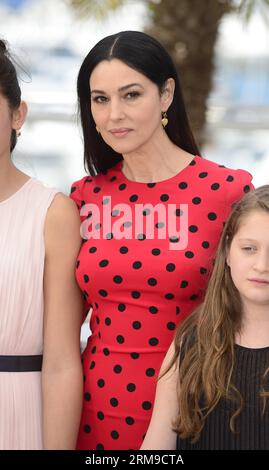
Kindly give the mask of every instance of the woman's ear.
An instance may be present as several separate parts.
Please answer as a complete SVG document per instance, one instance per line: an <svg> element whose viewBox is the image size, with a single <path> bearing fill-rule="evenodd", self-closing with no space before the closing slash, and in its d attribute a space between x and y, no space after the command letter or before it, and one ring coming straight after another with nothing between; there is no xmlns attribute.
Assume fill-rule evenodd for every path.
<svg viewBox="0 0 269 470"><path fill-rule="evenodd" d="M12 128L17 131L20 130L26 118L27 112L28 110L27 105L25 101L21 101L19 107L12 112Z"/></svg>
<svg viewBox="0 0 269 470"><path fill-rule="evenodd" d="M175 82L173 78L169 78L165 83L165 84L162 90L161 97L161 108L162 112L166 112L171 104L173 100L175 88Z"/></svg>

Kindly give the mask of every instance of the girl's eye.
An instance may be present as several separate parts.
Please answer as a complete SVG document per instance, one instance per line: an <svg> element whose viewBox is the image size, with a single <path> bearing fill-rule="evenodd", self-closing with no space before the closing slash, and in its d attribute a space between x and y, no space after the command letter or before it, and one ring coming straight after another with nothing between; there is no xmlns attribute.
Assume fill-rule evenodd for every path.
<svg viewBox="0 0 269 470"><path fill-rule="evenodd" d="M134 99L140 96L140 93L136 91L131 91L133 92L129 92L124 96L128 99Z"/></svg>
<svg viewBox="0 0 269 470"><path fill-rule="evenodd" d="M243 249L243 250L247 252L252 252L256 251L256 247L252 246L246 246L241 248Z"/></svg>

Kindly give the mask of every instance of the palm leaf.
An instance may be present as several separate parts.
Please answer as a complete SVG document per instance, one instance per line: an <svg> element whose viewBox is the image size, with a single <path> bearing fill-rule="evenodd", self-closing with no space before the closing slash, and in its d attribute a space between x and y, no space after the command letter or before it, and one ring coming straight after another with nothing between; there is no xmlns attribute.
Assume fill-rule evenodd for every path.
<svg viewBox="0 0 269 470"><path fill-rule="evenodd" d="M259 12L266 22L267 21L268 21L269 16L268 14L269 0L240 0L238 6L236 6L236 9L246 22L248 22L253 15L255 11Z"/></svg>
<svg viewBox="0 0 269 470"><path fill-rule="evenodd" d="M110 13L116 10L120 7L126 4L126 0L65 0L65 3L72 7L79 17L84 18L88 17L92 17L96 19L102 19L106 17Z"/></svg>

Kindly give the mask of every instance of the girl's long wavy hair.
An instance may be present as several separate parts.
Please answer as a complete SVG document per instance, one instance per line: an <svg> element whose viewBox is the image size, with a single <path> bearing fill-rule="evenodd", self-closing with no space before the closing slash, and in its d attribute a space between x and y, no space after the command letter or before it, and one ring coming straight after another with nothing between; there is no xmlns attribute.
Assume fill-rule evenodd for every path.
<svg viewBox="0 0 269 470"><path fill-rule="evenodd" d="M235 433L235 420L242 410L244 404L242 396L231 382L235 356L234 352L235 334L240 331L242 314L242 307L239 293L234 284L226 260L232 241L239 228L243 218L247 217L253 211L263 211L269 214L269 185L265 185L249 193L240 201L236 204L225 226L216 255L214 267L205 296L204 302L187 317L178 328L174 339L175 353L168 370L179 361L179 372L177 388L179 412L174 424L174 429L181 438L191 438L193 443L198 440L206 419L222 398L236 402L237 408L230 418L230 429ZM260 393L263 402L262 412L264 412L269 392L264 386L265 380L269 373L269 367L264 371Z"/></svg>

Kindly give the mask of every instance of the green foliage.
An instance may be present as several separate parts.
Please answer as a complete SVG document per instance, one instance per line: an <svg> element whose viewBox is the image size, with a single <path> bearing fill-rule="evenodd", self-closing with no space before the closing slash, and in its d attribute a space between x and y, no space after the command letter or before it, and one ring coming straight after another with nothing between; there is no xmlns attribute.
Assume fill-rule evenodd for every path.
<svg viewBox="0 0 269 470"><path fill-rule="evenodd" d="M91 16L100 19L105 18L111 11L115 11L120 7L129 3L132 3L132 0L65 0L65 3L69 4L80 17L87 17ZM260 12L263 18L268 19L269 13L269 0L215 0L217 1L232 7L232 11L238 12L244 20L248 21L255 10ZM165 1L163 0L139 0L142 2L146 3L150 13L154 13L156 6L160 3ZM180 7L180 0L178 0L178 4Z"/></svg>
<svg viewBox="0 0 269 470"><path fill-rule="evenodd" d="M114 11L125 4L126 4L126 0L65 0L65 3L69 4L80 17L93 17L96 19L102 19L106 16L112 11Z"/></svg>
<svg viewBox="0 0 269 470"><path fill-rule="evenodd" d="M241 1L235 3L239 3L236 9L237 9L239 13L243 18L245 20L248 22L251 17L255 11L259 12L264 19L268 21L269 15L269 0L239 0Z"/></svg>

